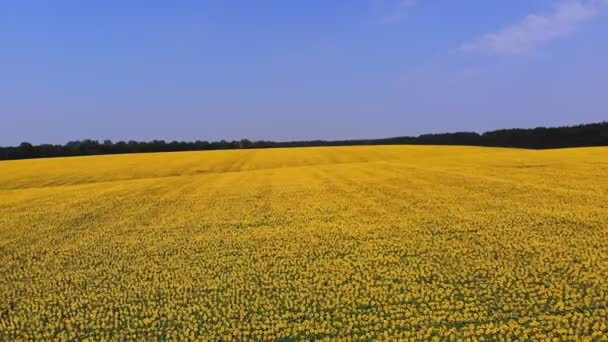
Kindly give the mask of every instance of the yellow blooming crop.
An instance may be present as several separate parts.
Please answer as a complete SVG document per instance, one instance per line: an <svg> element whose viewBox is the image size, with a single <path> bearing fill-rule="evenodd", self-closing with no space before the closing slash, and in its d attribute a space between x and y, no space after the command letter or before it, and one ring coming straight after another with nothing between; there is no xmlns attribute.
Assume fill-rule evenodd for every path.
<svg viewBox="0 0 608 342"><path fill-rule="evenodd" d="M600 340L608 335L608 147L541 151L473 147L379 146L187 152L45 159L0 162L0 340L115 340L119 339L224 340L480 340L500 337L504 340Z"/></svg>

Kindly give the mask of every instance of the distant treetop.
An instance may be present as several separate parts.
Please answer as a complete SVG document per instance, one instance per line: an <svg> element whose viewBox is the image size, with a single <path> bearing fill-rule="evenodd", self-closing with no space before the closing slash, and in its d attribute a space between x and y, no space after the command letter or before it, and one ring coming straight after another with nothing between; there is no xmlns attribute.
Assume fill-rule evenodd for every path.
<svg viewBox="0 0 608 342"><path fill-rule="evenodd" d="M139 142L131 140L127 142L121 141L115 143L110 140L98 141L89 139L69 142L64 145L55 145L47 144L35 145L25 142L15 147L0 147L0 160L93 155L131 153L209 150L262 148L332 146L377 145L460 145L541 149L598 146L608 146L608 121L597 123L550 128L540 127L529 129L504 129L487 132L480 134L473 132L463 132L421 135L417 137L396 137L392 138L326 141L322 140L277 142L271 141L252 141L245 139L237 141L223 141L215 142L201 141L187 142L156 140L145 142Z"/></svg>

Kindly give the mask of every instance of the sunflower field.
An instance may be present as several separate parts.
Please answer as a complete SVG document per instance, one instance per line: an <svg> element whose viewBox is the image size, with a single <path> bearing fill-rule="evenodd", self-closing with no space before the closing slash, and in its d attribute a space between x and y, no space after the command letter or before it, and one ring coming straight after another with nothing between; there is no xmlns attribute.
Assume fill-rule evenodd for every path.
<svg viewBox="0 0 608 342"><path fill-rule="evenodd" d="M359 146L134 154L10 161L0 162L0 340L219 340L223 341L362 340L606 340L608 335L608 148L588 148L538 151L496 148L445 146Z"/></svg>

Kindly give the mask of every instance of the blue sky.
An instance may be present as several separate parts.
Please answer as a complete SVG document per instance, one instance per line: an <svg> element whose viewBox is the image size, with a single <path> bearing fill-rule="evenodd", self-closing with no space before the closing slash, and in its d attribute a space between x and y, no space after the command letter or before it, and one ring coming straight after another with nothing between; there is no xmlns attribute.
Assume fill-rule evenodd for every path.
<svg viewBox="0 0 608 342"><path fill-rule="evenodd" d="M177 1L124 0L120 1L4 1L0 3L0 145L13 145L25 140L34 143L61 143L76 139L148 140L157 139L175 140L265 139L280 140L370 138L450 131L484 131L498 128L548 126L608 120L608 0L480 0L444 1L435 0Z"/></svg>

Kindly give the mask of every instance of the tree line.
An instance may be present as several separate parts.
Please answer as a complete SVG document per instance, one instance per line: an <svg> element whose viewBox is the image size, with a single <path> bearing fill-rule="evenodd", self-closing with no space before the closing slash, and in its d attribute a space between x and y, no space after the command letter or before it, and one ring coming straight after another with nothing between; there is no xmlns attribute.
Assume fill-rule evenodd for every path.
<svg viewBox="0 0 608 342"><path fill-rule="evenodd" d="M426 134L415 137L399 137L380 139L368 139L327 141L323 140L278 142L272 141L251 141L246 139L235 141L227 141L223 140L215 142L202 141L198 140L193 142L155 140L146 142L132 141L124 141L114 142L107 140L101 142L89 139L69 142L64 145L54 145L48 144L34 145L24 142L14 147L0 147L0 160L93 155L131 153L162 152L208 150L265 148L329 146L378 145L460 145L541 149L595 146L608 146L608 121L598 123L549 128L541 127L530 129L504 129L486 132L481 134L473 132L464 132L433 134Z"/></svg>

